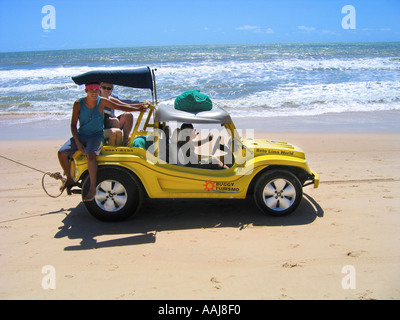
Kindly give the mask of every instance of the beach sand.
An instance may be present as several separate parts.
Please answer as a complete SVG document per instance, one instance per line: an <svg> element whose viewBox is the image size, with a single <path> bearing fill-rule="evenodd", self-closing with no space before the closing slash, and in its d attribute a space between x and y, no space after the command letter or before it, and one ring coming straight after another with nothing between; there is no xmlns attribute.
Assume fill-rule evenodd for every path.
<svg viewBox="0 0 400 320"><path fill-rule="evenodd" d="M310 167L321 176L320 188L306 187L303 201L296 212L286 217L275 218L264 215L255 206L252 199L207 201L199 200L146 200L137 216L120 223L105 223L95 220L85 209L79 195L50 198L41 190L42 173L0 158L1 185L0 190L0 266L0 299L278 299L400 299L400 132L366 132L276 132L263 133L259 130L255 136L281 141L288 141L302 148L306 153ZM64 138L50 139L37 134L21 140L21 136L0 140L0 154L46 172L60 171L56 152L69 137L68 133Z"/></svg>

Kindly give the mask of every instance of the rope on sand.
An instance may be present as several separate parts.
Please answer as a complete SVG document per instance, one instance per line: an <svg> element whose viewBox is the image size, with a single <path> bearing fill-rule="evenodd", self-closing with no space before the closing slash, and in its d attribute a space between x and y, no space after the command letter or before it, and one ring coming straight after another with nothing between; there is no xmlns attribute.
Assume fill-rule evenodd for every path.
<svg viewBox="0 0 400 320"><path fill-rule="evenodd" d="M49 172L45 172L36 168L32 167L22 163L6 157L1 155L0 156L0 157L7 160L28 168L38 172L43 173L42 182L42 187L45 192L49 197L56 198L60 196L63 192L65 190L63 190L57 195L53 195L49 193L46 189L45 184L45 178L47 175L52 178L56 180L61 180L63 184L66 180L67 179L63 178L60 172L51 173Z"/></svg>

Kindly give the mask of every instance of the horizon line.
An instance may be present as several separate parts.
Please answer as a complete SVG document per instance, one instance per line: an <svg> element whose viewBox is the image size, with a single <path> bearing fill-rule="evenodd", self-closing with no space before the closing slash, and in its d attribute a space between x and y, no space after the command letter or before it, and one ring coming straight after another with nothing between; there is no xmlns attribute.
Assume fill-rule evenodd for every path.
<svg viewBox="0 0 400 320"><path fill-rule="evenodd" d="M231 45L235 46L244 45L279 45L302 44L310 45L315 44L347 44L354 43L352 44L373 43L400 43L400 41L387 40L389 41L326 41L304 42L301 41L297 42L265 42L243 43L221 43L189 44L179 44L157 45L144 45L128 46L92 47L71 48L45 49L30 50L6 51L0 51L0 54L11 53L20 53L39 52L62 51L83 50L106 49L113 49L140 48L147 48L170 47L180 47L203 46L224 46Z"/></svg>

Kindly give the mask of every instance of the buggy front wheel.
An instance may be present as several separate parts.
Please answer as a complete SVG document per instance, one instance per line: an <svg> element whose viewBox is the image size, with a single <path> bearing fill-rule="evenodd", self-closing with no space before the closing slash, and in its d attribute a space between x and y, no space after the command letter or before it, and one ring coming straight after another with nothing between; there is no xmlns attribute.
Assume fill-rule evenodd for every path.
<svg viewBox="0 0 400 320"><path fill-rule="evenodd" d="M259 178L255 186L254 193L255 202L262 211L273 216L284 216L293 212L299 206L303 193L302 186L298 178L290 172L285 170L274 170L265 173Z"/></svg>

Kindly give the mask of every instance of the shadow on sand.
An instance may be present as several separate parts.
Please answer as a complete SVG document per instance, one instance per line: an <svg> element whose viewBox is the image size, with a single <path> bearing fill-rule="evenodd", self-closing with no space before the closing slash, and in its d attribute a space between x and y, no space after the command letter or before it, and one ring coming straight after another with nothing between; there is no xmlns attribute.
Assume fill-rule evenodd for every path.
<svg viewBox="0 0 400 320"><path fill-rule="evenodd" d="M80 245L68 246L64 250L84 250L155 243L157 232L176 230L219 228L233 228L244 229L247 225L272 227L277 226L304 225L312 223L318 217L323 217L323 209L309 196L305 194L298 209L290 215L283 217L274 217L263 214L256 206L252 199L240 200L217 200L161 199L145 199L139 213L130 219L122 222L112 223L101 222L92 217L86 210L82 202L77 207L68 209L70 213L66 216L60 229L56 234L55 238L81 239ZM95 238L104 235L115 235L116 239L98 242ZM120 238L122 234L132 234L132 236Z"/></svg>

